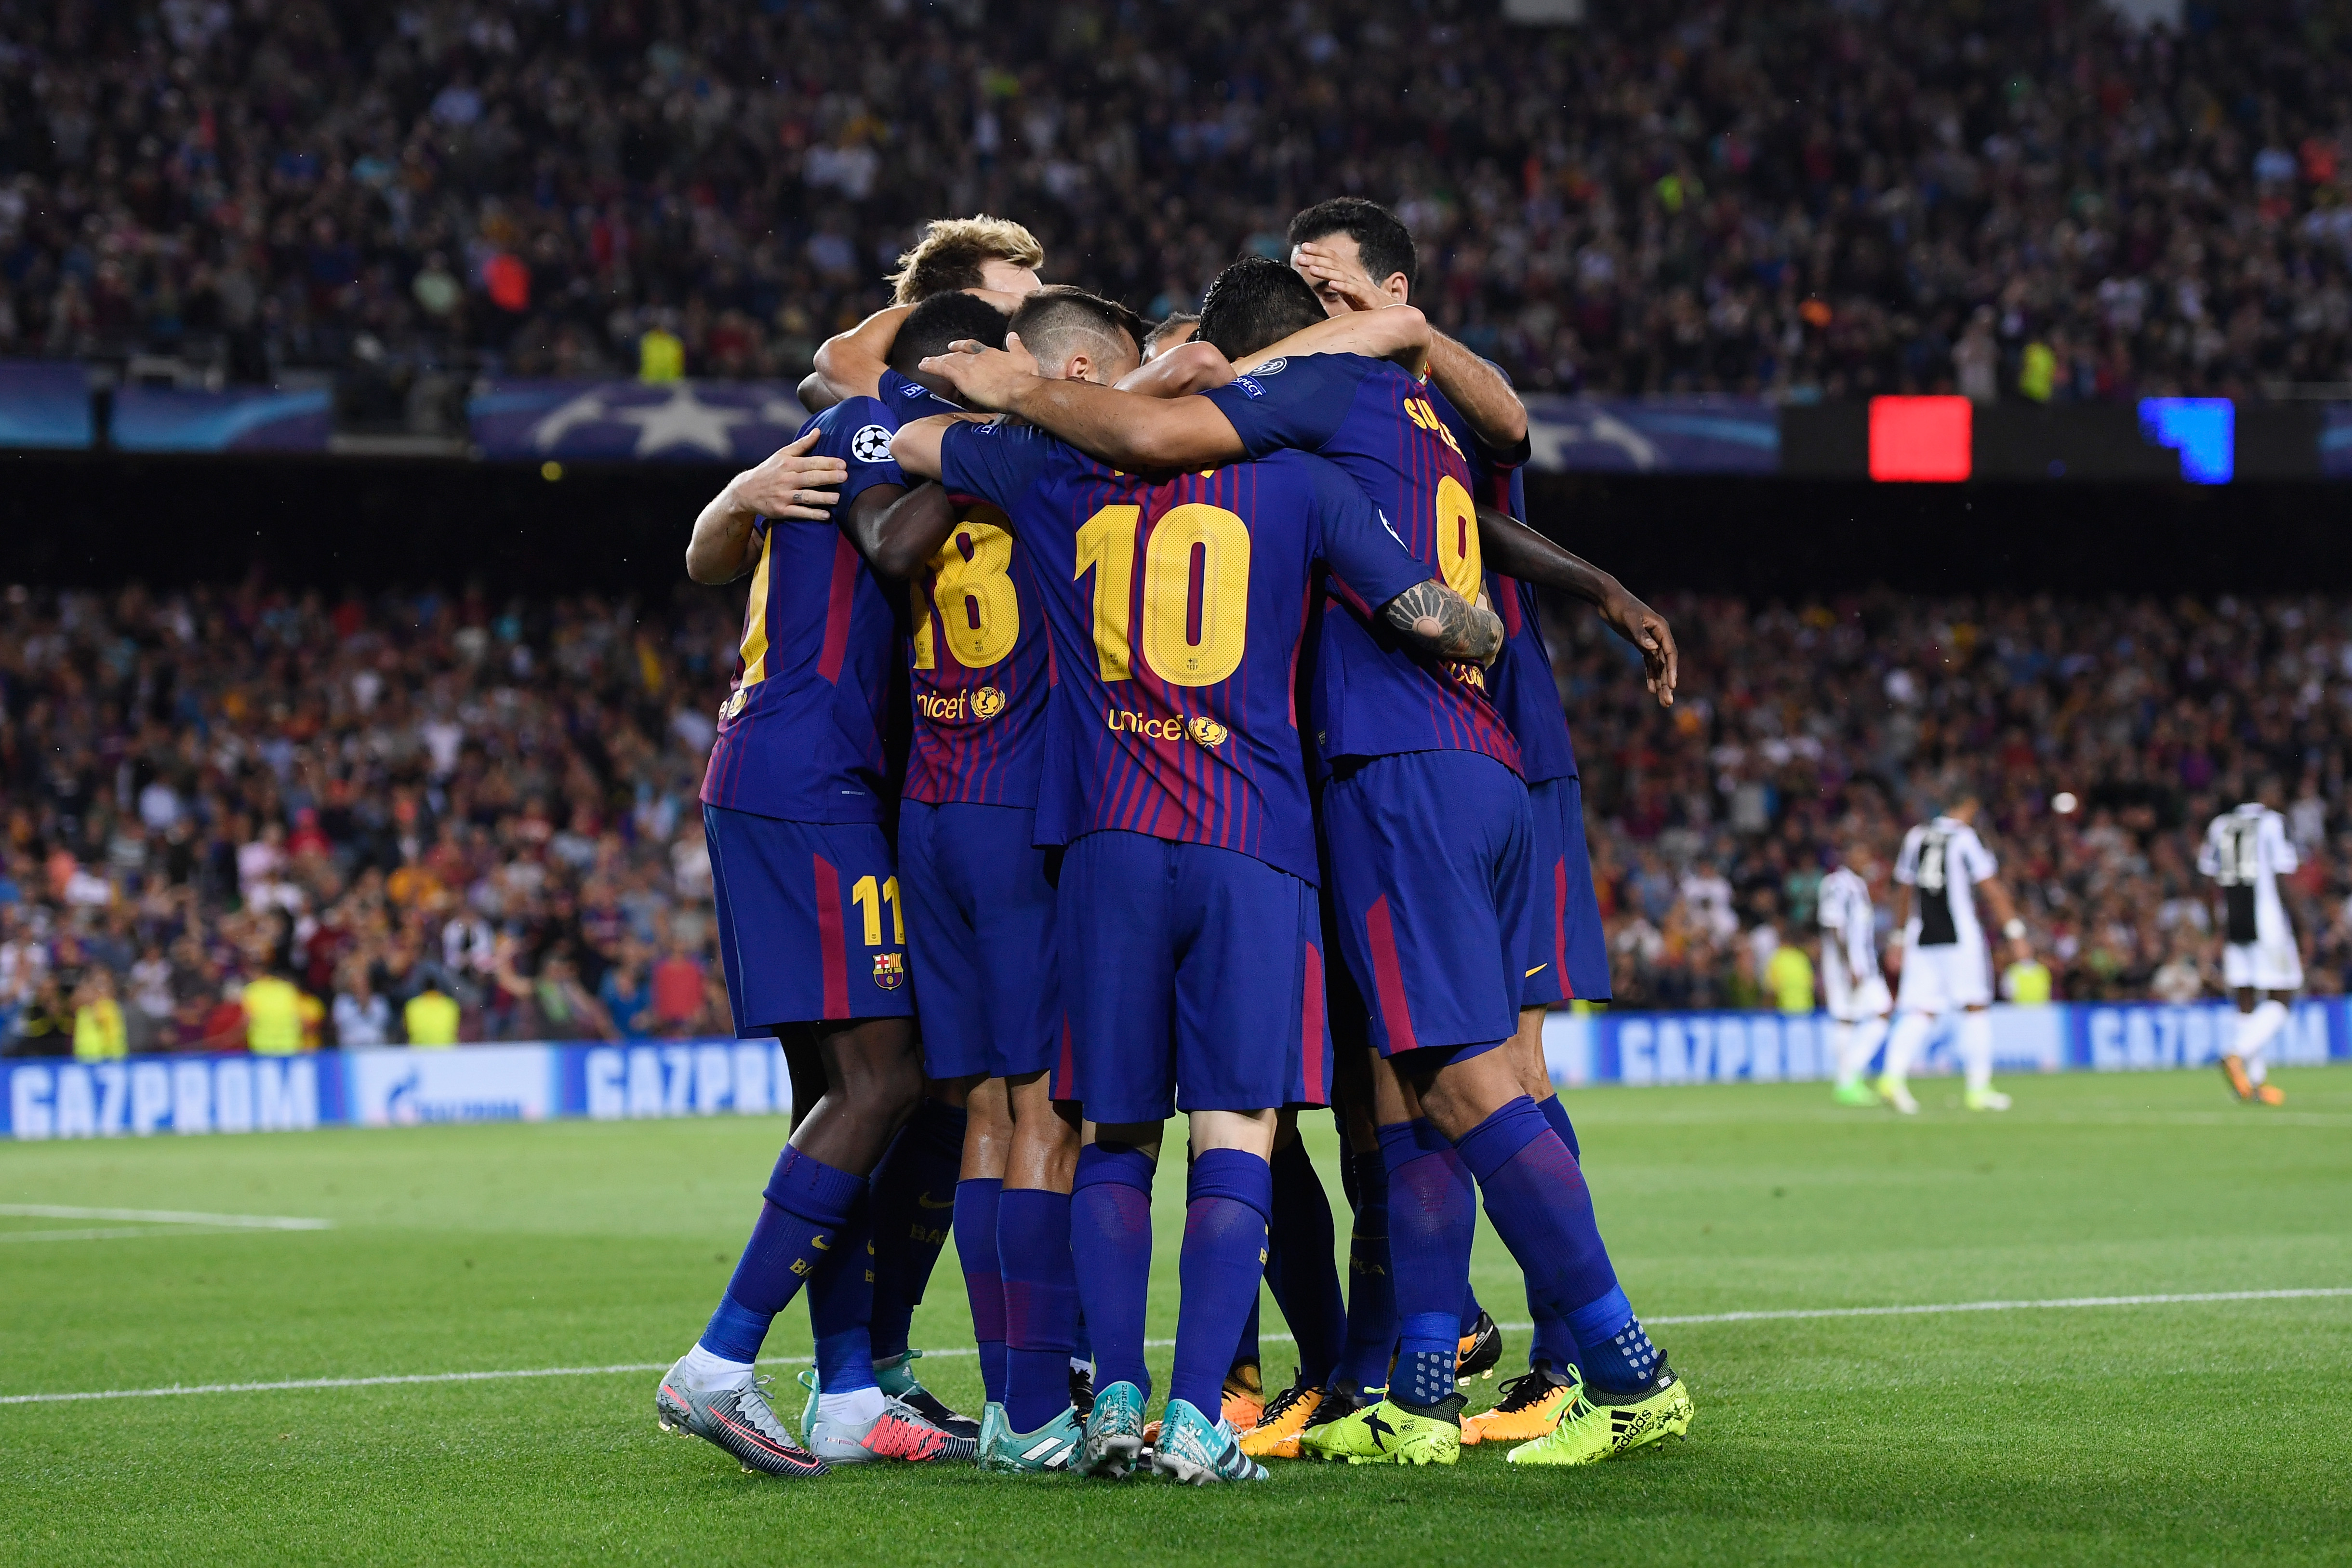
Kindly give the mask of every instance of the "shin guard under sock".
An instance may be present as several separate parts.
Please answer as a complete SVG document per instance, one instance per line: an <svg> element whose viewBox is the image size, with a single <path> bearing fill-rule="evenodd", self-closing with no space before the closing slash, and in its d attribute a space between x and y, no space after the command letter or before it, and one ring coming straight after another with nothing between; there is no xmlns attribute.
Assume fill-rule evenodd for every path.
<svg viewBox="0 0 2352 1568"><path fill-rule="evenodd" d="M1006 1348L1005 1417L1016 1432L1034 1433L1069 1406L1068 1363L1076 1345L1078 1288L1071 1248L1072 1197L1045 1190L1015 1189L1003 1193L999 1207L998 1246L1004 1279Z"/></svg>
<svg viewBox="0 0 2352 1568"><path fill-rule="evenodd" d="M717 1310L699 1341L710 1352L738 1363L754 1362L773 1319L835 1244L841 1231L867 1191L866 1179L803 1155L788 1146L782 1152L763 1194L763 1206Z"/></svg>
<svg viewBox="0 0 2352 1568"><path fill-rule="evenodd" d="M1071 1243L1074 1253L1085 1256L1087 1266L1078 1273L1078 1293L1094 1352L1097 1389L1120 1382L1131 1383L1149 1399L1152 1384L1144 1360L1145 1315L1151 1257L1150 1193L1155 1166L1152 1157L1131 1146L1093 1144L1080 1150L1071 1199Z"/></svg>

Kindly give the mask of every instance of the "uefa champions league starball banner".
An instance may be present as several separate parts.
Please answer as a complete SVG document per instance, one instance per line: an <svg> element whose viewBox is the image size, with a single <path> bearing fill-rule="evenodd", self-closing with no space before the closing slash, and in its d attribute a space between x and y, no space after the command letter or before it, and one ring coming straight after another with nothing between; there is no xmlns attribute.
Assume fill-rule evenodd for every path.
<svg viewBox="0 0 2352 1568"><path fill-rule="evenodd" d="M0 1136L28 1140L524 1121L786 1114L792 1102L782 1053L771 1040L698 1039L617 1044L507 1044L438 1049L363 1049L275 1058L239 1055L145 1057L106 1062L19 1058L0 1063ZM1752 1013L1557 1013L1548 1017L1544 1043L1551 1078L1562 1087L1809 1081L1831 1075L1832 1025L1825 1016ZM2225 1005L2063 1005L1992 1008L1997 1071L2146 1070L2208 1066L2227 1050L2235 1011ZM2352 1006L2336 999L2298 1003L2269 1054L2277 1066L2313 1066L2352 1059ZM1932 1037L1921 1075L1957 1070L1949 1028Z"/></svg>

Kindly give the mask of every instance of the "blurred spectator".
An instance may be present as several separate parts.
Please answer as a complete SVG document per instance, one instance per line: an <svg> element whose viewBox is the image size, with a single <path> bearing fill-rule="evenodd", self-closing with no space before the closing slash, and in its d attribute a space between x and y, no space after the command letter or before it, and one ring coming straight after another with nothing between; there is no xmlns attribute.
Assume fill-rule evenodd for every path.
<svg viewBox="0 0 2352 1568"><path fill-rule="evenodd" d="M657 1022L653 1010L653 998L642 946L633 941L623 943L619 959L606 969L597 994L600 1003L617 1037L631 1039L648 1037L656 1032Z"/></svg>
<svg viewBox="0 0 2352 1568"><path fill-rule="evenodd" d="M1765 967L1765 984L1775 1009L1785 1014L1808 1014L1815 1009L1815 979L1813 964L1804 947L1795 942L1781 942L1774 949Z"/></svg>
<svg viewBox="0 0 2352 1568"><path fill-rule="evenodd" d="M421 1047L446 1047L457 1045L459 1037L462 1010L457 1000L429 984L406 1002L402 1012L407 1045Z"/></svg>
<svg viewBox="0 0 2352 1568"><path fill-rule="evenodd" d="M654 1022L657 1032L667 1035L690 1034L704 1010L704 970L688 952L683 941L673 938L663 959L654 966L651 976Z"/></svg>
<svg viewBox="0 0 2352 1568"><path fill-rule="evenodd" d="M352 962L342 967L341 986L333 1003L332 1018L337 1045L345 1047L380 1047L390 1042L393 1012L386 999L373 990L366 963Z"/></svg>
<svg viewBox="0 0 2352 1568"><path fill-rule="evenodd" d="M303 995L289 978L274 967L246 984L238 999L247 1019L247 1048L256 1055L292 1055L306 1048Z"/></svg>
<svg viewBox="0 0 2352 1568"><path fill-rule="evenodd" d="M119 1059L128 1054L127 1034L121 1008L115 998L111 975L103 968L93 968L86 974L75 994L75 1010L72 1026L72 1050L76 1059L89 1061Z"/></svg>

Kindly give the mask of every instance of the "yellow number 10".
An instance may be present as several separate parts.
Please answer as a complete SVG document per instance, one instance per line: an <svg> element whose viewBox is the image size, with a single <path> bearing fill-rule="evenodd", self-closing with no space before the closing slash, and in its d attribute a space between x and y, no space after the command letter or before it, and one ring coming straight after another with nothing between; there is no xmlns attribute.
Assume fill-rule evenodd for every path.
<svg viewBox="0 0 2352 1568"><path fill-rule="evenodd" d="M1171 686L1205 687L1227 679L1240 665L1245 645L1251 542L1247 527L1234 512L1207 504L1191 503L1171 509L1154 525L1143 563L1143 653L1152 669ZM1139 506L1116 504L1097 511L1078 531L1076 578L1094 571L1093 632L1100 677L1106 683L1131 679L1131 603Z"/></svg>

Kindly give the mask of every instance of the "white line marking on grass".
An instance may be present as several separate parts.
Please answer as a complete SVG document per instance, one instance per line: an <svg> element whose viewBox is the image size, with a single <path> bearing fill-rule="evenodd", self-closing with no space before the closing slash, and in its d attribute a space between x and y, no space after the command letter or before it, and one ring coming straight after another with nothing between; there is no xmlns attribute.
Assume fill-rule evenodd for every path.
<svg viewBox="0 0 2352 1568"><path fill-rule="evenodd" d="M167 1386L139 1389L0 1394L0 1405L204 1394L320 1390L625 1374L666 1371L671 1363L653 1363L517 1370L500 1370ZM2077 1309L2190 1303L2352 1297L2352 1288L2303 1289L1802 1310L1766 1310L1652 1318L1644 1321L1661 1326L1803 1319L1924 1315L2038 1309ZM973 1356L977 1351L967 1347L925 1350L925 1360ZM811 1357L763 1360L766 1366L806 1366ZM1147 1340L1146 1348L1171 1348L1173 1339ZM1266 1331L1261 1339L1287 1342L1293 1335ZM1506 1330L1525 1331L1530 1323L1499 1323Z"/></svg>
<svg viewBox="0 0 2352 1568"><path fill-rule="evenodd" d="M276 1230L320 1230L333 1227L333 1221L320 1218L52 1205L0 1204L0 1216L91 1220Z"/></svg>
<svg viewBox="0 0 2352 1568"><path fill-rule="evenodd" d="M1793 1320L1927 1315L2032 1310L2062 1310L2259 1300L2352 1297L2352 1288L2317 1288L2220 1292L2181 1293L1821 1309L1758 1310L1652 1318L1644 1323L1663 1325L1685 1325Z"/></svg>
<svg viewBox="0 0 2352 1568"><path fill-rule="evenodd" d="M60 1229L0 1233L0 1243L55 1241L84 1241L186 1237L226 1234L223 1227L188 1227L168 1228L143 1227L140 1228L106 1228Z"/></svg>

